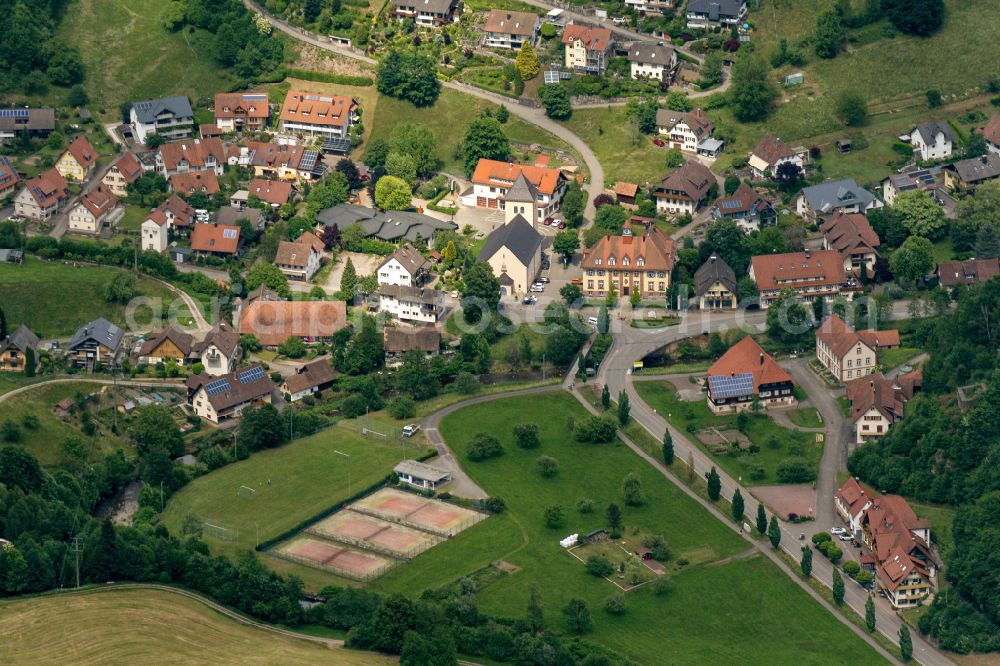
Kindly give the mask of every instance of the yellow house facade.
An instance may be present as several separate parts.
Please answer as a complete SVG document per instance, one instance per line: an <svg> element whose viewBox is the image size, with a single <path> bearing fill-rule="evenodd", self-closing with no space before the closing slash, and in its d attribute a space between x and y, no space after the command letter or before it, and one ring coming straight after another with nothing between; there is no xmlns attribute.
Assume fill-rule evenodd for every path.
<svg viewBox="0 0 1000 666"><path fill-rule="evenodd" d="M97 153L85 136L81 135L76 138L63 153L56 162L55 168L65 179L83 183L89 176L97 164Z"/></svg>

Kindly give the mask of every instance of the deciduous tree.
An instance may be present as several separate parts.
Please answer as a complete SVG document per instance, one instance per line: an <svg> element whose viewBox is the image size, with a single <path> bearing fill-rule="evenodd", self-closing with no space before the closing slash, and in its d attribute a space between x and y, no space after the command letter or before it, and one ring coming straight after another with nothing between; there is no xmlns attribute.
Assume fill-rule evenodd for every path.
<svg viewBox="0 0 1000 666"><path fill-rule="evenodd" d="M918 189L901 193L894 199L893 212L898 215L910 234L932 239L941 235L946 228L947 222L943 210L928 193Z"/></svg>
<svg viewBox="0 0 1000 666"><path fill-rule="evenodd" d="M379 179L375 189L375 202L383 211L396 210L405 210L411 207L412 195L409 184L401 178L387 175Z"/></svg>
<svg viewBox="0 0 1000 666"><path fill-rule="evenodd" d="M732 83L728 94L735 116L742 122L751 122L760 120L767 116L778 93L775 83L771 80L771 72L764 60L756 56L741 57L732 68Z"/></svg>
<svg viewBox="0 0 1000 666"><path fill-rule="evenodd" d="M510 158L511 152L509 140L500 122L492 117L485 116L473 120L469 125L462 141L462 154L466 174L471 176L480 159L486 159L506 161Z"/></svg>
<svg viewBox="0 0 1000 666"><path fill-rule="evenodd" d="M919 236L911 236L890 256L890 263L893 273L897 278L907 281L912 284L921 277L928 274L933 268L934 264L932 243L927 239Z"/></svg>

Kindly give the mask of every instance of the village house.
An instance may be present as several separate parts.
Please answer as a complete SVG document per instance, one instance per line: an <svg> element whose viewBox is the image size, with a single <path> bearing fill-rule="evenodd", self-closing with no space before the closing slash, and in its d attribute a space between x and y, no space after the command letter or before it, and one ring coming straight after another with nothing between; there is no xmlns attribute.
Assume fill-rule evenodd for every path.
<svg viewBox="0 0 1000 666"><path fill-rule="evenodd" d="M661 15L670 12L677 8L677 0L625 0L626 7L631 7L640 15L649 15L647 14Z"/></svg>
<svg viewBox="0 0 1000 666"><path fill-rule="evenodd" d="M181 193L188 196L197 193L203 194L211 196L221 191L221 187L217 177L212 171L200 171L193 173L180 173L172 175L168 178L168 183L171 191L175 193Z"/></svg>
<svg viewBox="0 0 1000 666"><path fill-rule="evenodd" d="M401 482L413 487L425 490L435 490L451 480L451 473L444 469L413 460L404 460L397 464L393 470Z"/></svg>
<svg viewBox="0 0 1000 666"><path fill-rule="evenodd" d="M256 197L260 202L268 204L272 209L276 209L291 201L293 196L292 183L255 178L250 180L247 190L242 190L233 196L231 204L236 207L247 207L250 197ZM240 201L236 199L238 194L242 194L246 197Z"/></svg>
<svg viewBox="0 0 1000 666"><path fill-rule="evenodd" d="M773 226L776 222L777 215L770 202L745 182L741 182L737 189L731 195L718 198L712 208L711 213L714 220L728 219L735 221L742 231L749 233L765 227Z"/></svg>
<svg viewBox="0 0 1000 666"><path fill-rule="evenodd" d="M262 404L270 404L275 387L262 366L254 365L246 369L219 376L214 376L204 373L189 377L186 381L188 392L188 402L197 416L216 424L240 417L243 411L250 407Z"/></svg>
<svg viewBox="0 0 1000 666"><path fill-rule="evenodd" d="M802 156L796 153L793 149L782 142L779 138L769 135L765 135L749 155L747 164L754 178L758 180L771 180L777 178L779 167L785 163L791 163L797 166L800 171L804 168L804 161Z"/></svg>
<svg viewBox="0 0 1000 666"><path fill-rule="evenodd" d="M388 367L395 367L401 364L404 355L408 352L416 351L422 353L429 358L439 353L441 344L441 330L439 326L424 326L385 326L383 330L383 339L385 354L385 362Z"/></svg>
<svg viewBox="0 0 1000 666"><path fill-rule="evenodd" d="M736 413L751 409L755 402L767 408L793 406L798 403L793 394L794 385L790 376L749 335L731 347L707 371L708 396L706 402L714 414Z"/></svg>
<svg viewBox="0 0 1000 666"><path fill-rule="evenodd" d="M91 370L98 364L108 367L117 366L122 343L124 336L124 331L104 318L100 318L85 325L78 329L66 347L66 357L73 365Z"/></svg>
<svg viewBox="0 0 1000 666"><path fill-rule="evenodd" d="M124 207L115 195L102 183L89 193L83 195L75 205L69 209L69 228L72 232L91 234L99 234L105 226L110 226L116 223L124 213Z"/></svg>
<svg viewBox="0 0 1000 666"><path fill-rule="evenodd" d="M495 229L488 235L477 260L488 262L499 281L502 295L526 294L540 271L541 263L541 251L543 238L533 225L522 216L516 215L511 221Z"/></svg>
<svg viewBox="0 0 1000 666"><path fill-rule="evenodd" d="M273 301L257 300L242 307L239 317L240 323L239 331L241 335L254 335L264 347L275 349L291 337L296 337L308 344L317 342L328 343L336 332L347 326L346 302L340 301Z"/></svg>
<svg viewBox="0 0 1000 666"><path fill-rule="evenodd" d="M294 242L280 241L278 246L276 255L273 263L291 280L304 281L309 281L319 268L322 254L323 245L321 241L309 232L304 232L302 236ZM309 233L309 237L304 236Z"/></svg>
<svg viewBox="0 0 1000 666"><path fill-rule="evenodd" d="M169 223L167 218L163 211L156 209L149 214L142 222L140 228L141 249L144 251L163 252L167 249L169 242Z"/></svg>
<svg viewBox="0 0 1000 666"><path fill-rule="evenodd" d="M321 158L320 152L302 145L250 142L246 146L239 148L236 158L229 157L229 163L234 165L249 166L253 171L255 177L269 179L312 181L322 177L328 169Z"/></svg>
<svg viewBox="0 0 1000 666"><path fill-rule="evenodd" d="M537 37L541 22L539 15L529 12L507 11L498 9L490 10L482 30L484 34L484 45L489 48L518 49L525 43L533 45Z"/></svg>
<svg viewBox="0 0 1000 666"><path fill-rule="evenodd" d="M32 137L47 137L55 128L55 110L51 108L6 108L0 115L0 144L7 142L25 133Z"/></svg>
<svg viewBox="0 0 1000 666"><path fill-rule="evenodd" d="M193 252L223 257L236 255L239 250L241 238L241 230L239 226L221 225L217 223L198 223L193 226L191 237L191 248Z"/></svg>
<svg viewBox="0 0 1000 666"><path fill-rule="evenodd" d="M189 99L185 96L174 96L166 98L133 103L130 112L130 123L134 140L141 144L146 144L148 135L158 134L168 141L190 138L193 130L194 116Z"/></svg>
<svg viewBox="0 0 1000 666"><path fill-rule="evenodd" d="M68 198L67 183L61 174L55 169L50 169L24 182L24 187L15 198L15 213L20 216L38 221L46 221L58 212L60 204Z"/></svg>
<svg viewBox="0 0 1000 666"><path fill-rule="evenodd" d="M834 182L829 182L803 188L796 201L796 213L809 222L820 225L829 217L839 212L867 214L869 210L882 207L882 202L866 190L857 185L853 178Z"/></svg>
<svg viewBox="0 0 1000 666"><path fill-rule="evenodd" d="M564 46L564 66L577 72L599 75L603 74L613 54L613 34L608 28L592 27L579 24L569 24L564 28L561 38L561 42Z"/></svg>
<svg viewBox="0 0 1000 666"><path fill-rule="evenodd" d="M880 240L865 215L839 213L824 223L823 232L824 240L823 249L837 251L843 259L843 265L846 273L860 277L863 267L870 277L874 275L874 266L877 259Z"/></svg>
<svg viewBox="0 0 1000 666"><path fill-rule="evenodd" d="M128 195L128 186L143 175L143 167L131 152L126 151L121 157L112 164L101 181L116 197L123 198Z"/></svg>
<svg viewBox="0 0 1000 666"><path fill-rule="evenodd" d="M941 262L937 267L935 272L938 278L940 285L949 289L961 284L966 285L984 282L1000 274L1000 259L993 258L991 259L972 259L964 261L951 261Z"/></svg>
<svg viewBox="0 0 1000 666"><path fill-rule="evenodd" d="M700 310L735 310L738 305L738 283L733 269L721 258L712 254L706 262L701 265L695 273L694 278L695 295Z"/></svg>
<svg viewBox="0 0 1000 666"><path fill-rule="evenodd" d="M83 182L90 176L97 163L97 153L85 135L78 135L58 159L55 166L56 170L67 180L77 182Z"/></svg>
<svg viewBox="0 0 1000 666"><path fill-rule="evenodd" d="M657 132L666 142L669 148L677 148L684 152L712 157L716 156L721 149L721 142L710 138L715 126L702 109L698 108L690 112L679 112L666 109L658 109L656 116Z"/></svg>
<svg viewBox="0 0 1000 666"><path fill-rule="evenodd" d="M1000 178L1000 154L988 153L988 154L958 161L944 167L945 173L945 184L948 189L963 192L973 191L981 184Z"/></svg>
<svg viewBox="0 0 1000 666"><path fill-rule="evenodd" d="M379 313L389 313L398 320L420 323L436 323L445 311L443 293L435 289L397 285L381 285L377 292L379 300Z"/></svg>
<svg viewBox="0 0 1000 666"><path fill-rule="evenodd" d="M264 230L268 219L262 210L257 208L248 208L242 209L230 206L223 206L213 213L213 221L219 225L234 226L241 226L241 221L246 220L254 230L259 231Z"/></svg>
<svg viewBox="0 0 1000 666"><path fill-rule="evenodd" d="M156 155L156 172L169 179L172 175L199 172L211 172L215 175L219 176L223 175L226 159L226 152L221 140L217 138L207 138L174 143L165 143L158 148Z"/></svg>
<svg viewBox="0 0 1000 666"><path fill-rule="evenodd" d="M19 173L6 156L0 155L0 199L4 199L14 192L21 180Z"/></svg>
<svg viewBox="0 0 1000 666"><path fill-rule="evenodd" d="M169 230L181 232L188 232L193 226L196 219L196 210L176 194L172 194L158 206L156 210L162 213L166 219Z"/></svg>
<svg viewBox="0 0 1000 666"><path fill-rule="evenodd" d="M392 0L394 15L401 20L412 19L418 25L426 27L434 27L458 21L462 10L462 3L458 0Z"/></svg>
<svg viewBox="0 0 1000 666"><path fill-rule="evenodd" d="M332 138L347 138L351 125L356 119L357 103L349 97L290 90L286 95L280 116L281 129L282 133Z"/></svg>
<svg viewBox="0 0 1000 666"><path fill-rule="evenodd" d="M872 506L872 497L868 493L854 477L849 477L842 487L836 492L834 499L835 512L849 525L849 530L853 535L861 531L861 519L867 509Z"/></svg>
<svg viewBox="0 0 1000 666"><path fill-rule="evenodd" d="M523 176L523 182L515 191L520 203L524 203L523 198L534 198L535 215L524 214L525 219L534 225L555 213L558 208L569 182L559 169L480 159L472 177L473 188L462 195L462 204L479 208L496 209L505 209L505 202L519 177ZM511 217L521 212L512 210Z"/></svg>
<svg viewBox="0 0 1000 666"><path fill-rule="evenodd" d="M882 190L883 200L886 205L892 207L895 201L896 196L906 191L920 190L928 192L936 199L940 199L944 195L943 188L943 171L940 166L924 169L920 169L892 175L882 180Z"/></svg>
<svg viewBox="0 0 1000 666"><path fill-rule="evenodd" d="M193 336L172 325L164 329L152 332L140 348L138 355L138 363L148 365L156 365L162 363L173 363L182 367L191 355L193 346Z"/></svg>
<svg viewBox="0 0 1000 666"><path fill-rule="evenodd" d="M858 377L868 376L876 372L878 350L885 349L898 348L900 344L899 331L894 329L879 331L872 329L856 331L850 327L838 315L830 315L823 322L816 333L816 357L824 367L828 369L835 379L842 383Z"/></svg>
<svg viewBox="0 0 1000 666"><path fill-rule="evenodd" d="M752 257L749 275L757 284L762 309L768 308L784 288L791 288L799 298L810 301L820 298L830 302L839 294L850 300L863 289L854 279L848 279L843 267L843 260L838 252L833 250L806 251Z"/></svg>
<svg viewBox="0 0 1000 666"><path fill-rule="evenodd" d="M395 250L392 255L380 264L376 270L378 285L419 286L428 277L431 264L420 252L408 244L404 244Z"/></svg>
<svg viewBox="0 0 1000 666"><path fill-rule="evenodd" d="M856 443L859 444L883 437L892 425L903 418L905 405L922 386L922 374L919 369L899 376L894 380L888 379L880 373L856 378L847 382L847 397L851 405L851 419L854 425Z"/></svg>
<svg viewBox="0 0 1000 666"><path fill-rule="evenodd" d="M637 42L632 44L628 50L628 58L630 65L631 79L650 79L658 81L665 85L671 84L677 74L679 62L675 49L661 42Z"/></svg>
<svg viewBox="0 0 1000 666"><path fill-rule="evenodd" d="M26 360L29 353L36 354L40 339L32 331L22 324L4 339L0 341L0 372L24 372L26 368Z"/></svg>
<svg viewBox="0 0 1000 666"><path fill-rule="evenodd" d="M315 395L328 388L332 385L337 376L337 372L333 369L328 358L320 358L304 365L297 369L294 374L285 377L280 389L288 401L295 402L307 396Z"/></svg>
<svg viewBox="0 0 1000 666"><path fill-rule="evenodd" d="M988 152L998 155L1000 155L1000 113L991 116L986 125L975 131L983 137L986 143Z"/></svg>
<svg viewBox="0 0 1000 666"><path fill-rule="evenodd" d="M248 131L262 131L266 129L269 117L268 95L264 92L249 92L243 93L216 93L214 103L214 113L215 123L221 132Z"/></svg>
<svg viewBox="0 0 1000 666"><path fill-rule="evenodd" d="M605 298L609 291L626 298L634 292L639 292L642 298L648 300L664 300L670 287L670 277L676 261L676 244L668 235L658 228L650 224L640 236L633 236L631 226L627 224L621 236L604 236L590 250L585 250L582 263L584 295L591 298Z"/></svg>
<svg viewBox="0 0 1000 666"><path fill-rule="evenodd" d="M613 190L617 203L622 206L630 209L634 209L636 200L639 190L639 184L621 181L616 181Z"/></svg>
<svg viewBox="0 0 1000 666"><path fill-rule="evenodd" d="M225 323L220 323L209 331L201 341L193 344L191 352L191 363L201 363L204 368L204 372L211 376L220 376L232 372L240 358L242 351L239 341L239 333L232 327Z"/></svg>
<svg viewBox="0 0 1000 666"><path fill-rule="evenodd" d="M919 155L919 159L923 161L932 161L946 158L952 156L952 131L946 122L936 121L916 126L907 136L909 143L913 146L914 152Z"/></svg>
<svg viewBox="0 0 1000 666"><path fill-rule="evenodd" d="M887 598L895 610L902 610L928 603L936 587L936 576L939 565L931 547L931 525L929 521L918 518L904 498L896 495L883 494L872 499L872 505L864 512L861 522L862 539L871 548L875 563L875 580L878 587L885 592Z"/></svg>
<svg viewBox="0 0 1000 666"><path fill-rule="evenodd" d="M732 28L742 22L747 14L747 7L744 0L688 0L686 11L687 28L694 29Z"/></svg>
<svg viewBox="0 0 1000 666"><path fill-rule="evenodd" d="M667 213L674 216L687 214L694 215L698 209L708 198L716 182L715 175L706 167L699 162L687 161L684 165L663 178L659 186L653 191L652 195L656 202L656 209L658 213Z"/></svg>

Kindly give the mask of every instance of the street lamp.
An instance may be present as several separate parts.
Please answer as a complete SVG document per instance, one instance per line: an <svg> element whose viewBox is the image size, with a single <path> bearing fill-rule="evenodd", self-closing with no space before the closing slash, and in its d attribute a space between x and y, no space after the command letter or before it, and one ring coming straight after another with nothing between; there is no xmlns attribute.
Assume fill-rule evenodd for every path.
<svg viewBox="0 0 1000 666"><path fill-rule="evenodd" d="M348 496L351 497L352 494L351 489L351 472L350 465L352 456L348 454L338 451L340 450L335 450L334 452L339 455L348 458L348 472L349 488L349 492Z"/></svg>

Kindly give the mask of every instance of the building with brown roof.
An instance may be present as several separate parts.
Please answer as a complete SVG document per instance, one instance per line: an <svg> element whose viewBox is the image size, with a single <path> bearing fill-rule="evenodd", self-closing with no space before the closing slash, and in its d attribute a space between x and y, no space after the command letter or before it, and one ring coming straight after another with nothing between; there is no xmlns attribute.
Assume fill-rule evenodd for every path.
<svg viewBox="0 0 1000 666"><path fill-rule="evenodd" d="M301 91L289 90L284 101L280 115L281 131L285 133L332 138L347 138L350 127L355 118L357 103L349 97L329 95Z"/></svg>
<svg viewBox="0 0 1000 666"><path fill-rule="evenodd" d="M188 230L194 225L196 217L196 213L194 208L176 194L171 194L167 199L163 201L157 209L163 213L167 220L169 229L183 231Z"/></svg>
<svg viewBox="0 0 1000 666"><path fill-rule="evenodd" d="M338 374L331 365L329 358L324 357L303 365L293 374L285 378L280 388L290 402L295 402L307 396L314 395L328 388L332 385Z"/></svg>
<svg viewBox="0 0 1000 666"><path fill-rule="evenodd" d="M24 108L20 105L14 108L6 107L0 115L0 144L9 140L23 133L27 133L31 136L47 137L55 128L55 110L51 108Z"/></svg>
<svg viewBox="0 0 1000 666"><path fill-rule="evenodd" d="M159 209L155 209L144 219L140 226L140 231L141 247L143 251L163 252L167 249L169 241L169 221L163 211Z"/></svg>
<svg viewBox="0 0 1000 666"><path fill-rule="evenodd" d="M564 62L566 67L578 72L601 75L605 70L610 59L613 54L613 34L609 29L601 27L593 27L580 24L570 24L564 28L561 38L561 42L564 46Z"/></svg>
<svg viewBox="0 0 1000 666"><path fill-rule="evenodd" d="M438 354L440 349L441 341L441 329L437 326L386 326L383 330L384 346L387 366L392 367L399 365L407 352L415 351L422 352L428 357Z"/></svg>
<svg viewBox="0 0 1000 666"><path fill-rule="evenodd" d="M859 444L884 436L891 426L903 418L905 403L911 399L914 392L922 387L922 374L920 370L915 370L894 380L887 379L884 375L880 374L857 378L847 383L847 397L851 404L851 416L856 436L855 441Z"/></svg>
<svg viewBox="0 0 1000 666"><path fill-rule="evenodd" d="M494 9L489 12L482 30L484 34L484 45L489 48L520 49L525 42L533 45L537 37L541 22L537 14L530 12L507 11L498 9Z"/></svg>
<svg viewBox="0 0 1000 666"><path fill-rule="evenodd" d="M347 326L346 304L342 301L268 301L258 300L244 306L240 313L240 334L255 335L264 347L276 348L291 337L301 338L305 343L328 342L337 331Z"/></svg>
<svg viewBox="0 0 1000 666"><path fill-rule="evenodd" d="M221 322L211 329L202 340L192 345L191 363L200 362L204 368L206 373L212 376L224 375L232 371L236 366L242 352L239 342L239 334L236 329L225 322Z"/></svg>
<svg viewBox="0 0 1000 666"><path fill-rule="evenodd" d="M401 20L412 19L418 25L426 27L434 27L458 21L463 6L461 0L392 0L395 16Z"/></svg>
<svg viewBox="0 0 1000 666"><path fill-rule="evenodd" d="M238 254L241 237L241 230L239 226L222 225L215 223L199 223L194 225L191 236L191 248L194 252L220 256L232 256Z"/></svg>
<svg viewBox="0 0 1000 666"><path fill-rule="evenodd" d="M700 144L711 137L715 127L702 108L698 108L690 112L681 112L668 109L657 109L656 118L657 132L666 142L669 148L676 148L692 154L698 153Z"/></svg>
<svg viewBox="0 0 1000 666"><path fill-rule="evenodd" d="M505 201L522 174L528 188L533 188L535 215L524 214L529 222L535 225L556 212L568 185L565 175L558 169L491 160L481 159L477 164L472 179L473 188L462 196L463 205L489 209L505 209Z"/></svg>
<svg viewBox="0 0 1000 666"><path fill-rule="evenodd" d="M1000 155L992 152L981 156L960 160L944 167L945 175L945 184L949 189L963 192L974 191L976 187L990 181L1000 179Z"/></svg>
<svg viewBox="0 0 1000 666"><path fill-rule="evenodd" d="M639 292L643 299L665 299L670 286L671 273L676 261L676 244L666 233L651 224L640 236L632 235L631 225L626 227L621 236L604 236L591 249L585 250L582 263L583 277L583 292L588 297L605 298L609 291L627 298L634 292Z"/></svg>
<svg viewBox="0 0 1000 666"><path fill-rule="evenodd" d="M13 193L21 181L19 173L7 157L0 155L0 200Z"/></svg>
<svg viewBox="0 0 1000 666"><path fill-rule="evenodd" d="M950 261L939 263L936 272L940 284L945 287L952 288L960 284L974 284L987 281L1000 273L1000 259L994 258L990 259L972 259L965 261Z"/></svg>
<svg viewBox="0 0 1000 666"><path fill-rule="evenodd" d="M984 137L988 151L995 154L1000 155L1000 113L992 115L984 127L975 131Z"/></svg>
<svg viewBox="0 0 1000 666"><path fill-rule="evenodd" d="M748 335L731 347L707 370L708 395L707 400L708 407L716 414L736 413L750 409L757 402L767 408L779 406L794 406L797 402L793 394L794 384L786 371Z"/></svg>
<svg viewBox="0 0 1000 666"><path fill-rule="evenodd" d="M820 298L830 301L839 294L850 300L863 288L856 281L847 277L840 254L834 250L812 251L752 256L749 276L756 281L760 299L760 307L766 309L777 299L783 289L791 288L799 298L810 301Z"/></svg>
<svg viewBox="0 0 1000 666"><path fill-rule="evenodd" d="M713 219L727 219L735 221L744 232L749 233L775 224L777 216L770 202L745 182L741 182L732 195L721 197L716 200L711 211Z"/></svg>
<svg viewBox="0 0 1000 666"><path fill-rule="evenodd" d="M326 172L326 167L321 158L319 151L299 145L254 142L250 142L240 152L235 161L230 159L231 164L244 164L252 168L254 175L261 178L285 180L312 180L322 177Z"/></svg>
<svg viewBox="0 0 1000 666"><path fill-rule="evenodd" d="M656 202L656 209L658 213L666 213L676 216L687 214L694 215L698 209L708 198L713 186L717 185L716 176L706 167L697 161L688 161L682 166L666 176L652 194Z"/></svg>
<svg viewBox="0 0 1000 666"><path fill-rule="evenodd" d="M100 233L104 226L114 224L124 213L124 206L115 195L105 185L100 184L92 191L83 195L75 205L69 209L69 230L77 233L96 234Z"/></svg>
<svg viewBox="0 0 1000 666"><path fill-rule="evenodd" d="M876 370L877 362L876 345L871 342L878 342L875 336L865 337L851 328L838 315L829 315L816 332L816 357L838 382L844 382L873 374Z"/></svg>
<svg viewBox="0 0 1000 666"><path fill-rule="evenodd" d="M862 538L871 549L875 562L876 583L885 593L892 606L898 610L911 608L925 602L936 588L936 575L940 566L931 546L931 525L929 521L918 518L905 499L897 495L884 494L873 499L872 506L865 511L861 521Z"/></svg>
<svg viewBox="0 0 1000 666"><path fill-rule="evenodd" d="M128 186L142 176L143 172L142 166L135 156L130 152L126 151L121 157L112 164L102 179L102 183L115 195L122 198L128 195Z"/></svg>
<svg viewBox="0 0 1000 666"><path fill-rule="evenodd" d="M778 138L771 135L765 135L749 155L747 164L754 177L759 180L769 180L777 177L779 166L784 163L791 163L796 165L799 169L803 169L803 158Z"/></svg>
<svg viewBox="0 0 1000 666"><path fill-rule="evenodd" d="M189 377L186 381L188 392L188 402L197 416L216 424L240 417L245 409L262 404L270 404L275 387L262 365L254 365L244 369L219 376L215 376L204 373Z"/></svg>
<svg viewBox="0 0 1000 666"><path fill-rule="evenodd" d="M20 216L39 221L46 221L58 212L60 204L68 198L67 183L61 174L55 169L50 169L24 182L24 188L15 196L15 213Z"/></svg>
<svg viewBox="0 0 1000 666"><path fill-rule="evenodd" d="M645 79L659 81L667 86L673 82L679 68L679 60L675 49L662 41L643 41L630 44L627 55L630 65L630 75L632 79Z"/></svg>
<svg viewBox="0 0 1000 666"><path fill-rule="evenodd" d="M5 338L7 339L0 340L0 371L7 372L25 372L28 352L36 353L40 341L38 336L22 324Z"/></svg>
<svg viewBox="0 0 1000 666"><path fill-rule="evenodd" d="M320 267L321 251L316 249L315 245L307 241L297 240L293 242L280 241L278 247L274 263L290 280L309 281Z"/></svg>
<svg viewBox="0 0 1000 666"><path fill-rule="evenodd" d="M97 163L97 153L85 135L81 134L74 139L56 162L55 168L65 179L76 182L83 182L90 176Z"/></svg>
<svg viewBox="0 0 1000 666"><path fill-rule="evenodd" d="M377 293L379 300L379 312L390 314L400 321L435 324L445 311L444 304L444 296L441 291L429 288L395 285L381 285Z"/></svg>
<svg viewBox="0 0 1000 666"><path fill-rule="evenodd" d="M163 144L157 149L156 158L156 172L167 178L175 174L201 172L211 172L215 175L223 175L226 158L226 152L221 140L217 138L204 138Z"/></svg>
<svg viewBox="0 0 1000 666"><path fill-rule="evenodd" d="M256 197L261 201L268 204L273 208L278 208L291 200L293 191L291 182L287 182L268 180L257 178L250 180L247 192L249 197Z"/></svg>
<svg viewBox="0 0 1000 666"><path fill-rule="evenodd" d="M419 286L428 277L431 264L417 249L407 243L399 247L375 269L379 285Z"/></svg>
<svg viewBox="0 0 1000 666"><path fill-rule="evenodd" d="M849 477L842 487L836 493L834 499L835 510L842 519L849 524L851 533L855 534L861 530L861 519L864 513L872 504L873 495L862 486L855 477Z"/></svg>
<svg viewBox="0 0 1000 666"><path fill-rule="evenodd" d="M877 259L880 240L865 215L858 213L838 213L823 225L824 249L837 251L843 259L844 271L849 274L860 277L862 269L866 270L869 276L874 276L874 266Z"/></svg>
<svg viewBox="0 0 1000 666"><path fill-rule="evenodd" d="M701 310L736 310L738 303L738 283L734 271L724 260L713 253L706 262L695 271L694 279L695 295L698 301L698 305Z"/></svg>
<svg viewBox="0 0 1000 666"><path fill-rule="evenodd" d="M625 206L634 206L636 197L640 188L637 184L623 181L617 181L614 186L613 191L619 204Z"/></svg>
<svg viewBox="0 0 1000 666"><path fill-rule="evenodd" d="M237 92L235 93L216 93L214 103L214 111L215 123L223 132L246 131L261 131L266 128L269 117L269 111L268 96L266 92Z"/></svg>
<svg viewBox="0 0 1000 666"><path fill-rule="evenodd" d="M182 367L192 354L193 342L193 336L172 325L159 331L153 331L139 349L138 356L139 364L154 365L171 362Z"/></svg>
<svg viewBox="0 0 1000 666"><path fill-rule="evenodd" d="M193 173L178 173L170 176L168 180L171 191L186 195L190 195L196 193L201 193L210 196L222 191L217 177L212 171L201 171Z"/></svg>

